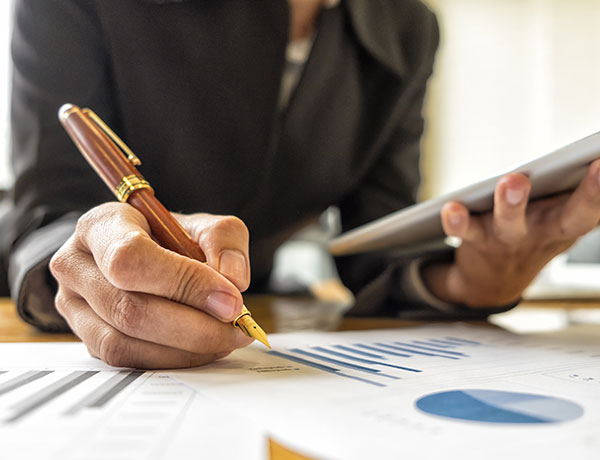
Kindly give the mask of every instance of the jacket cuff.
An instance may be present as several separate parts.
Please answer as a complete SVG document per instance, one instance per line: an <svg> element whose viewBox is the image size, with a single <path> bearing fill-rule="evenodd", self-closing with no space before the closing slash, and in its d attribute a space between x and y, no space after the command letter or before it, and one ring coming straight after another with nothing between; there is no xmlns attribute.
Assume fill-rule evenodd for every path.
<svg viewBox="0 0 600 460"><path fill-rule="evenodd" d="M51 257L72 234L76 225L77 217L69 215L31 233L25 237L11 254L9 264L9 282L11 294L16 304L19 316L26 322L44 331L51 332L62 332L70 330L67 323L56 310L54 304L54 298L57 289L57 285L48 268Z"/></svg>
<svg viewBox="0 0 600 460"><path fill-rule="evenodd" d="M356 300L354 306L346 313L350 316L380 316L393 317L410 321L445 321L468 320L486 320L489 315L504 312L516 306L519 301L501 307L479 307L475 308L460 304L452 304L444 302L433 295L426 286L421 275L421 269L427 264L442 261L450 261L453 257L453 251L447 248L425 256L409 258L399 258L395 261L390 263L356 293Z"/></svg>
<svg viewBox="0 0 600 460"><path fill-rule="evenodd" d="M483 319L492 314L501 313L514 308L521 300L505 305L497 307L469 307L465 305L448 303L437 298L428 288L423 280L422 274L422 270L424 266L438 260L435 258L420 257L411 261L401 275L401 284L404 292L408 299L427 306L440 314L449 318L464 319Z"/></svg>
<svg viewBox="0 0 600 460"><path fill-rule="evenodd" d="M456 313L457 306L443 301L434 296L424 283L422 276L421 270L427 258L422 257L411 261L401 275L401 285L406 296L411 300L426 304L431 307L443 313Z"/></svg>

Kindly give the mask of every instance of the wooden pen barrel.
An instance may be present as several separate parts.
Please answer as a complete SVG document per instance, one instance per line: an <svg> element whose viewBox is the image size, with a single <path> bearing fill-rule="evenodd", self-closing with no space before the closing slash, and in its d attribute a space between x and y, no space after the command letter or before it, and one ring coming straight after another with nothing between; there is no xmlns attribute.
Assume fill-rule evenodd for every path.
<svg viewBox="0 0 600 460"><path fill-rule="evenodd" d="M59 112L59 118L65 129L84 157L107 185L120 200L129 203L144 215L156 240L164 247L185 256L204 262L206 257L200 248L167 209L159 202L150 186L124 153L103 130L78 107L67 103Z"/></svg>
<svg viewBox="0 0 600 460"><path fill-rule="evenodd" d="M84 157L106 184L114 193L124 177L132 176L140 174L123 153L117 148L112 140L77 106L67 104L60 109L59 118L63 126Z"/></svg>
<svg viewBox="0 0 600 460"><path fill-rule="evenodd" d="M197 244L181 226L168 210L156 199L153 192L148 189L140 189L132 193L127 202L132 205L144 215L151 229L152 234L161 245L166 248L185 256L204 262L206 261L205 255Z"/></svg>

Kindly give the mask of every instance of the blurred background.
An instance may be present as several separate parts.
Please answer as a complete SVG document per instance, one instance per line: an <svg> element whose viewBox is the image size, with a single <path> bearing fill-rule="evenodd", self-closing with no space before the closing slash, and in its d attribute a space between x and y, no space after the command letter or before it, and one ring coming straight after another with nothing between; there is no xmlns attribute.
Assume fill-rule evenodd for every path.
<svg viewBox="0 0 600 460"><path fill-rule="evenodd" d="M424 153L422 198L428 198L463 186L555 149L576 139L600 130L600 1L592 0L426 0L427 4L438 14L442 38L426 110L428 125Z"/></svg>

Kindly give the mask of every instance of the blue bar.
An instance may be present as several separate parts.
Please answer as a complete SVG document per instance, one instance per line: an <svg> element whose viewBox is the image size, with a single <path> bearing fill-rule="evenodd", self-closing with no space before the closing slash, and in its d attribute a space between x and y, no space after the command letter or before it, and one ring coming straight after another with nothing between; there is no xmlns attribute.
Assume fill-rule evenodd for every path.
<svg viewBox="0 0 600 460"><path fill-rule="evenodd" d="M431 346L446 349L452 348L456 347L456 345L450 346L446 344L441 344L436 342L432 340L426 341L416 340L414 340L411 342L427 346Z"/></svg>
<svg viewBox="0 0 600 460"><path fill-rule="evenodd" d="M447 345L451 347L455 347L459 345L456 343L440 339L429 339L429 341Z"/></svg>
<svg viewBox="0 0 600 460"><path fill-rule="evenodd" d="M341 345L333 345L333 347L343 350L358 354L360 355L378 359L385 359L385 357L381 355L373 354L375 353L370 353L347 346Z"/></svg>
<svg viewBox="0 0 600 460"><path fill-rule="evenodd" d="M271 354L287 359L315 368L322 371L328 372L335 373L339 372L339 370L331 367L310 361L295 356L282 353L274 350L267 351L267 353Z"/></svg>
<svg viewBox="0 0 600 460"><path fill-rule="evenodd" d="M401 378L394 376L382 373L379 369L375 369L367 367L361 366L331 358L304 350L295 348L289 350L290 351L317 359L351 369L356 371L360 371L377 375L397 380Z"/></svg>
<svg viewBox="0 0 600 460"><path fill-rule="evenodd" d="M339 357L348 359L353 360L367 364L371 364L385 366L408 371L417 372L422 372L419 370L413 369L384 362L380 362L353 356L343 353L332 350L330 350L320 346L310 347L321 352L330 354Z"/></svg>
<svg viewBox="0 0 600 460"><path fill-rule="evenodd" d="M362 344L354 344L355 346L371 350L380 352L386 354L392 355L395 356L405 357L407 358L411 356L406 354L394 352L387 350L382 349L368 345Z"/></svg>
<svg viewBox="0 0 600 460"><path fill-rule="evenodd" d="M455 342L471 344L476 345L481 345L481 343L475 341L464 339L452 337L446 337L444 338Z"/></svg>
<svg viewBox="0 0 600 460"><path fill-rule="evenodd" d="M388 385L378 382L359 377L346 374L341 372L337 369L317 363L298 357L273 350L265 352L273 355L295 362L327 372L339 376L344 377L355 380L365 383L380 387L385 387Z"/></svg>
<svg viewBox="0 0 600 460"><path fill-rule="evenodd" d="M418 350L394 345L390 345L382 343L377 343L377 345L384 347L391 348L397 350L404 351L416 354L433 357L440 357L448 359L452 359L456 360L460 358L452 356L441 355Z"/></svg>
<svg viewBox="0 0 600 460"><path fill-rule="evenodd" d="M343 353L332 350L329 350L323 347L319 346L310 347L317 351L327 353L335 356L352 360L366 364L380 364L387 365L387 363L381 363L371 360L363 358L353 356Z"/></svg>
<svg viewBox="0 0 600 460"><path fill-rule="evenodd" d="M433 348L431 347L427 347L410 343L394 342L402 346L406 346L414 348L420 349L437 353L443 353L458 356L466 356L464 353Z"/></svg>

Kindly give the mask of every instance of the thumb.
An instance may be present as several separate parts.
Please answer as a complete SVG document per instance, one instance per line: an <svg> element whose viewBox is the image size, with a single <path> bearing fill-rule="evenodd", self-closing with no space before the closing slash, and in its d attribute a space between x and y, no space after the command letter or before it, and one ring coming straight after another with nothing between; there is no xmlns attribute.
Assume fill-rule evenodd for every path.
<svg viewBox="0 0 600 460"><path fill-rule="evenodd" d="M248 288L250 280L249 245L249 232L242 220L233 216L223 216L207 214L195 214L191 215L176 215L176 217L191 236L199 245L206 256L208 265L219 272L228 279L242 292Z"/></svg>

